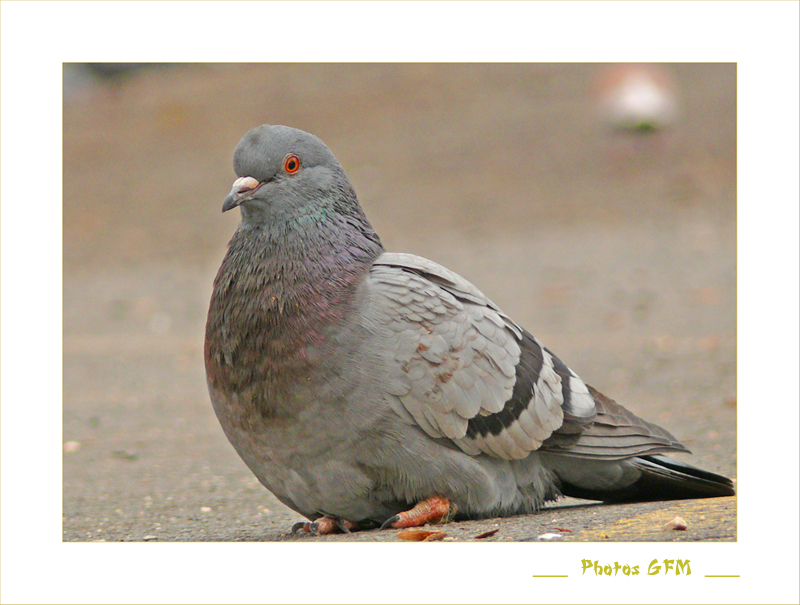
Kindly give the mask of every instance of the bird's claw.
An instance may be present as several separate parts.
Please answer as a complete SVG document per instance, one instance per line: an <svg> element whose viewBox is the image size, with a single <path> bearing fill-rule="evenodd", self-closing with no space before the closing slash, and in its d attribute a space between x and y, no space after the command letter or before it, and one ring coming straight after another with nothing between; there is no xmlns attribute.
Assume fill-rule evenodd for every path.
<svg viewBox="0 0 800 605"><path fill-rule="evenodd" d="M410 510L401 512L388 519L381 525L381 529L393 528L398 529L421 526L427 523L435 524L447 522L451 516L455 511L455 505L451 503L447 497L435 496L426 499L419 502Z"/></svg>
<svg viewBox="0 0 800 605"><path fill-rule="evenodd" d="M338 533L348 534L357 528L357 524L338 517L332 517L326 515L313 522L297 522L292 526L291 533L294 535L301 531L317 536Z"/></svg>
<svg viewBox="0 0 800 605"><path fill-rule="evenodd" d="M337 517L338 518L334 518L335 523L340 532L346 534L350 534L351 532L350 526L355 529L355 524L346 521L342 519Z"/></svg>

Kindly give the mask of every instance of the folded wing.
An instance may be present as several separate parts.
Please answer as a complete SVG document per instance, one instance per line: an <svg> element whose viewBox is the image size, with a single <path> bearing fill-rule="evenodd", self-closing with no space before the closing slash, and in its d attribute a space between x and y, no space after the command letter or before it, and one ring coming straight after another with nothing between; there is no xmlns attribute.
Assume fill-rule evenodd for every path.
<svg viewBox="0 0 800 605"><path fill-rule="evenodd" d="M484 453L507 459L520 459L540 448L555 434L567 436L562 446L591 427L597 413L595 399L583 381L535 338L518 326L468 281L435 263L413 255L385 253L377 259L370 271L373 321L389 331L386 355L390 358L390 389L417 424L433 438L446 437L467 453L474 455Z"/></svg>

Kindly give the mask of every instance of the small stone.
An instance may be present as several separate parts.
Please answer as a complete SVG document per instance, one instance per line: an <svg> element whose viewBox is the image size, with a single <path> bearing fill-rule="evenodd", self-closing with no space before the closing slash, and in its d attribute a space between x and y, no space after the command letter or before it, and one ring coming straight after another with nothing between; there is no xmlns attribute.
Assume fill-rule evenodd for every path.
<svg viewBox="0 0 800 605"><path fill-rule="evenodd" d="M560 534L556 533L546 533L538 536L537 539L547 541L559 539L563 538L564 537Z"/></svg>
<svg viewBox="0 0 800 605"><path fill-rule="evenodd" d="M68 441L63 444L63 449L65 453L74 453L80 450L81 443L77 441Z"/></svg>
<svg viewBox="0 0 800 605"><path fill-rule="evenodd" d="M143 537L144 542L145 541L154 541L158 540L158 537L154 535L147 535Z"/></svg>
<svg viewBox="0 0 800 605"><path fill-rule="evenodd" d="M662 529L666 530L685 531L688 527L686 522L681 516L676 516L671 520L664 525Z"/></svg>
<svg viewBox="0 0 800 605"><path fill-rule="evenodd" d="M204 506L200 508L201 512L206 513L211 512L212 509L210 507Z"/></svg>

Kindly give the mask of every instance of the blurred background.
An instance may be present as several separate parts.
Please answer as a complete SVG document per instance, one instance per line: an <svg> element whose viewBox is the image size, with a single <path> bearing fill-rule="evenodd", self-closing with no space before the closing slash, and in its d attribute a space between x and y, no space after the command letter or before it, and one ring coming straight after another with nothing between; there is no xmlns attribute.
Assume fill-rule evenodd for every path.
<svg viewBox="0 0 800 605"><path fill-rule="evenodd" d="M298 516L279 504L252 476L222 435L206 392L202 353L205 316L214 276L239 215L220 211L234 177L232 151L246 130L263 123L286 124L318 135L340 159L387 250L424 255L467 277L589 383L638 414L669 429L695 453L686 460L732 477L736 474L736 64L638 65L558 64L65 64L63 124L63 381L63 527L65 540L202 540L281 539Z"/></svg>

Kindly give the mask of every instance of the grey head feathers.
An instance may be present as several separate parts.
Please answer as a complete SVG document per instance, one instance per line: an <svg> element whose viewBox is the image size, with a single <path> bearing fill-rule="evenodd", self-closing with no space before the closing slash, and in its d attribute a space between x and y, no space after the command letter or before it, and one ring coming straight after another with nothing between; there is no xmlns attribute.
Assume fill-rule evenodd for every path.
<svg viewBox="0 0 800 605"><path fill-rule="evenodd" d="M337 168L343 172L339 163L328 147L316 136L302 131L284 126L266 124L249 130L239 142L234 152L233 165L235 173L240 177L249 176L263 182L283 178L283 161L286 155L290 153L297 155L304 169L309 170L320 166L329 169Z"/></svg>
<svg viewBox="0 0 800 605"><path fill-rule="evenodd" d="M260 225L309 220L315 223L325 223L333 220L335 215L355 217L364 226L369 225L358 203L355 192L339 162L327 146L314 135L292 128L267 124L249 130L239 142L234 153L233 167L238 177L223 206L223 212L240 206L243 224Z"/></svg>

